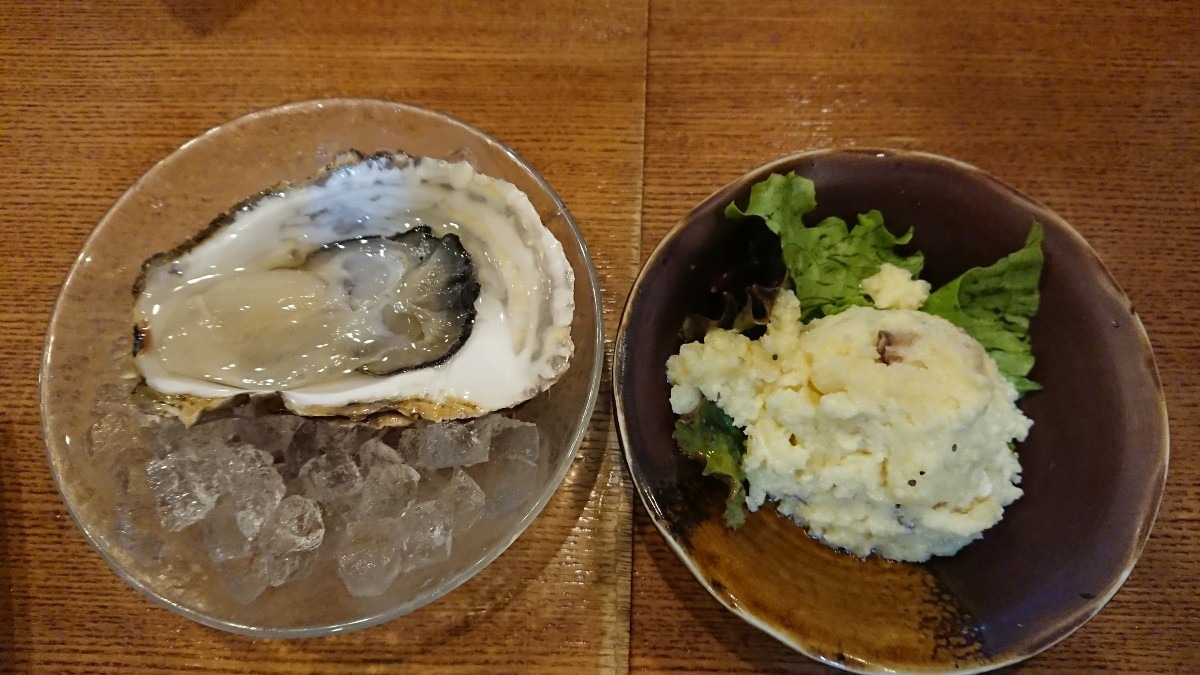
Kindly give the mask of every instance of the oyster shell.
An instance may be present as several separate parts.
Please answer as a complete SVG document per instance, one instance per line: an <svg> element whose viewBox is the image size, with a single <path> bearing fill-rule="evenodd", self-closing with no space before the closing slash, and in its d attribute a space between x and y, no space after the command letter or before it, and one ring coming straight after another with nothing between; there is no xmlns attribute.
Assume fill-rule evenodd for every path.
<svg viewBox="0 0 1200 675"><path fill-rule="evenodd" d="M526 196L510 183L482 175L469 164L389 153L366 156L351 152L307 183L264 192L242 203L183 245L147 260L135 288L135 364L161 405L188 421L234 396L278 394L287 408L300 415L342 415L358 419L384 412L437 420L475 416L523 402L548 387L566 371L572 353L573 275L559 242L543 224Z"/></svg>

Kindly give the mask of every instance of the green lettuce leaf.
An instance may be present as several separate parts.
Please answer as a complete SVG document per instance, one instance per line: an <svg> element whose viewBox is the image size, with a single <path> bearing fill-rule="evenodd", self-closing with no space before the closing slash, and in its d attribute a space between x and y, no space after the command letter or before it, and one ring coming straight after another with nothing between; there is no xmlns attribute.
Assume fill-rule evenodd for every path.
<svg viewBox="0 0 1200 675"><path fill-rule="evenodd" d="M775 174L752 186L749 202L745 210L730 202L724 214L730 219L752 216L762 217L769 228L780 236L783 256L793 289L801 303L803 321L837 313L850 307L871 305L859 287L862 280L877 273L884 262L890 262L917 276L923 265L923 255L900 256L893 249L910 241L912 230L897 238L884 227L882 214L874 210L858 216L858 225L852 229L840 218L827 218L813 227L805 227L802 217L816 208L815 187L812 181L791 172L785 175Z"/></svg>
<svg viewBox="0 0 1200 675"><path fill-rule="evenodd" d="M676 423L673 435L681 450L688 456L705 462L704 475L717 476L729 485L729 494L726 505L725 519L727 526L735 528L740 527L745 521L744 505L746 497L744 485L745 475L742 465L742 459L745 449L745 435L715 403L705 400L692 413L682 416Z"/></svg>
<svg viewBox="0 0 1200 675"><path fill-rule="evenodd" d="M841 218L827 218L811 228L799 225L786 227L780 232L783 255L798 298L801 304L803 321L838 313L852 306L871 306L860 287L861 281L877 273L885 261L909 271L915 278L921 272L924 260L921 253L905 256L898 255L893 249L909 242L912 236L912 229L898 238L886 230L881 212L873 210L858 216L858 225L851 230Z"/></svg>
<svg viewBox="0 0 1200 675"><path fill-rule="evenodd" d="M1040 389L1040 385L1027 378L1034 363L1029 335L1029 324L1039 305L1040 297L1038 286L1044 259L1042 250L1043 226L1035 220L1023 247L990 266L971 269L931 294L921 310L943 317L957 325L982 344L998 365L1001 373L1010 380L1021 394Z"/></svg>
<svg viewBox="0 0 1200 675"><path fill-rule="evenodd" d="M802 217L816 207L814 183L808 179L796 176L793 171L785 175L772 174L766 179L752 186L750 199L745 212L740 209L732 202L726 207L725 216L729 219L752 216L762 217L771 231L778 234L786 227L802 227Z"/></svg>

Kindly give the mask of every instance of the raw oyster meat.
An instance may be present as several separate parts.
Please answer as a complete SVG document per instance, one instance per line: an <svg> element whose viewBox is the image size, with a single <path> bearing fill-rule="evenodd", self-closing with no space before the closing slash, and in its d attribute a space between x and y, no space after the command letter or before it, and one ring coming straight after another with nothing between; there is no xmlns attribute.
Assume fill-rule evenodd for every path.
<svg viewBox="0 0 1200 675"><path fill-rule="evenodd" d="M520 403L550 386L566 370L572 353L573 274L560 243L541 221L526 195L510 183L480 174L469 164L385 152L367 156L351 151L306 184L266 191L239 205L181 246L147 260L135 288L135 364L159 404L190 423L204 410L241 394L278 394L289 410L301 415L362 418L381 413L399 413L399 424L419 417L436 420L472 417Z"/></svg>

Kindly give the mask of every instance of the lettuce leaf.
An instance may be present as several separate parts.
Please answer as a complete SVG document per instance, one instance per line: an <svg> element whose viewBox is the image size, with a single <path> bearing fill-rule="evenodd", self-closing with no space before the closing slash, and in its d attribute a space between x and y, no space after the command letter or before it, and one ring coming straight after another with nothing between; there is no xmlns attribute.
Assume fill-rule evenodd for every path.
<svg viewBox="0 0 1200 675"><path fill-rule="evenodd" d="M773 233L780 234L783 229L790 227L802 227L802 217L816 207L815 186L812 180L796 176L793 171L785 175L772 174L766 179L752 186L749 202L744 212L731 202L726 208L725 215L727 219L752 216L762 217Z"/></svg>
<svg viewBox="0 0 1200 675"><path fill-rule="evenodd" d="M745 474L742 465L742 458L745 451L745 435L716 404L706 399L692 412L677 420L673 436L685 455L705 462L704 475L719 477L729 486L729 495L726 503L725 520L729 527L736 528L741 526L745 519L744 506L746 495L744 486Z"/></svg>
<svg viewBox="0 0 1200 675"><path fill-rule="evenodd" d="M1037 310L1040 299L1038 287L1044 260L1042 249L1043 226L1034 220L1024 247L990 266L973 268L931 294L921 310L943 317L962 328L982 345L996 362L1001 373L1010 380L1021 394L1040 389L1039 385L1026 377L1034 365L1028 325Z"/></svg>
<svg viewBox="0 0 1200 675"><path fill-rule="evenodd" d="M852 229L840 218L826 218L811 228L804 225L802 217L816 208L815 187L812 181L790 172L786 175L774 174L752 186L749 202L745 210L730 202L724 214L730 219L752 216L762 217L771 231L779 235L784 259L793 289L801 304L803 322L837 313L855 305L870 306L860 287L862 280L877 273L884 262L890 262L917 276L923 267L923 256L919 253L908 256L898 255L893 249L909 242L912 236L912 229L900 237L895 237L884 226L882 214L875 210L858 216L858 225Z"/></svg>
<svg viewBox="0 0 1200 675"><path fill-rule="evenodd" d="M857 226L852 229L840 218L827 218L811 228L800 226L784 228L780 233L784 258L790 273L796 295L801 304L803 321L838 313L852 306L871 306L861 289L861 282L879 271L885 261L909 271L915 277L921 272L924 260L921 253L905 256L898 255L893 249L909 242L912 236L912 229L899 237L892 235L884 226L882 214L877 209L858 216Z"/></svg>

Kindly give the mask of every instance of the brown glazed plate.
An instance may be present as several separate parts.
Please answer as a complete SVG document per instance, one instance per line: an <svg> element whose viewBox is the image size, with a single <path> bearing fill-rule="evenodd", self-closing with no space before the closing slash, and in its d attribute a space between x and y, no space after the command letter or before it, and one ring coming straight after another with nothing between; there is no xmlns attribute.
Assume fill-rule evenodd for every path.
<svg viewBox="0 0 1200 675"><path fill-rule="evenodd" d="M1123 584L1142 550L1158 509L1167 468L1168 438L1165 403L1150 344L1132 306L1085 240L1056 214L974 167L934 155L886 150L822 150L790 156L754 170L706 199L667 234L646 263L627 302L616 345L614 391L621 438L633 480L656 526L701 584L729 610L809 657L853 672L983 672L1025 659L1054 645L1094 616ZM705 304L710 284L744 233L724 220L723 208L736 198L743 205L752 185L772 173L792 171L815 181L819 205L809 223L833 214L851 220L856 214L879 208L893 233L915 228L913 246L926 254L924 277L936 288L971 267L990 264L1021 246L1033 219L1045 225L1041 307L1030 328L1036 364L1031 377L1045 387L1019 403L1035 424L1027 440L1018 446L1025 495L1006 510L1004 520L955 556L918 565L840 554L811 539L801 527L764 506L738 530L725 528L722 517L726 489L717 479L702 477L700 464L681 456L674 442L664 362L681 345L678 331L685 317Z"/></svg>

